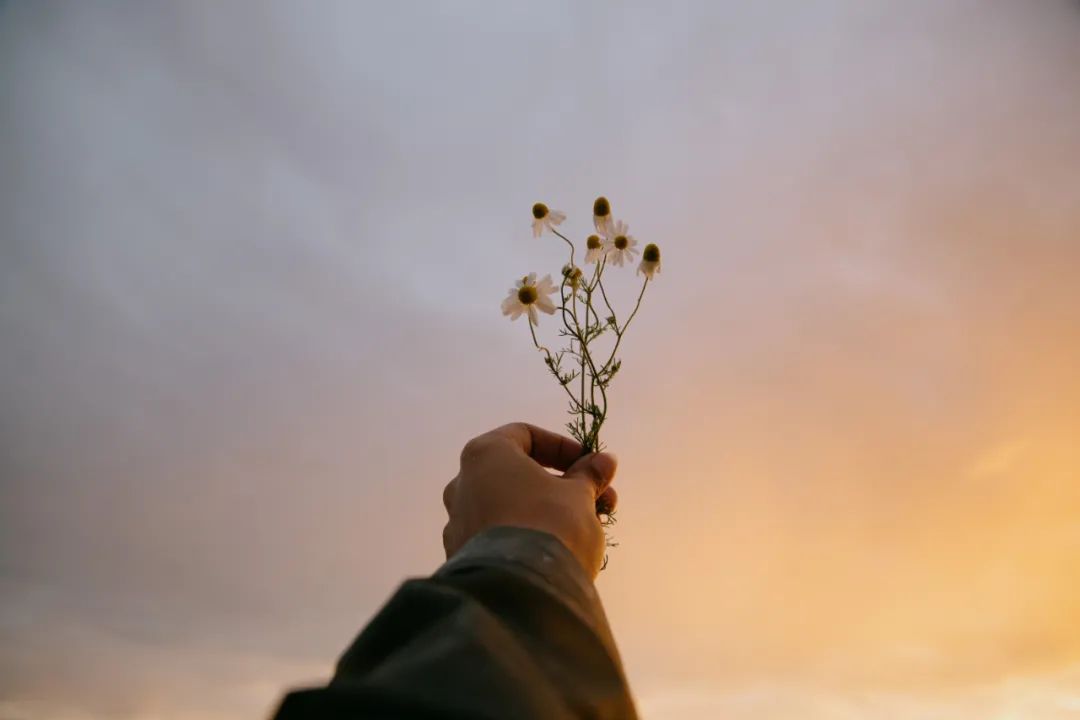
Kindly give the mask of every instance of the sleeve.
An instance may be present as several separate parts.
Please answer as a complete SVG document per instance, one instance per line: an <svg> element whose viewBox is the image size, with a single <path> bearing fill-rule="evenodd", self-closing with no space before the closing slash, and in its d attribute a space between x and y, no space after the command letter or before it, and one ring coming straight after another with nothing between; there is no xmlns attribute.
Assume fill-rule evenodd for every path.
<svg viewBox="0 0 1080 720"><path fill-rule="evenodd" d="M431 577L406 581L344 653L328 686L292 692L285 697L277 713L277 720L308 718L450 718L462 720L506 718L557 720L564 718L632 719L637 717L614 641L594 586L570 551L550 534L523 528L497 527L477 535Z"/></svg>

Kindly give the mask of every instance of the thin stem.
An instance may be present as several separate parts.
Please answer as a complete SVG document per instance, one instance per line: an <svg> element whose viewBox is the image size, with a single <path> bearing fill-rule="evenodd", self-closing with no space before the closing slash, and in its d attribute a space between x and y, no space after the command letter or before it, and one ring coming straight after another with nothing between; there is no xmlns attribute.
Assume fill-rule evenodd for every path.
<svg viewBox="0 0 1080 720"><path fill-rule="evenodd" d="M585 360L586 344L583 340L579 340L580 362L580 397L579 402L582 431L584 434L585 424L585 409L584 405L585 387ZM571 286L573 301L573 312L575 319L577 323L577 291ZM585 329L584 338L588 337L589 320L588 309L586 305L585 320Z"/></svg>
<svg viewBox="0 0 1080 720"><path fill-rule="evenodd" d="M595 291L599 278L607 258L601 257L601 259L595 264L593 277L589 284L586 286L589 292Z"/></svg>
<svg viewBox="0 0 1080 720"><path fill-rule="evenodd" d="M565 291L566 285L566 281L564 277L564 281L560 289L561 303L561 315L565 329L570 333L572 338L580 339L580 335L577 331L577 320L572 310L568 313ZM573 351L571 346L571 352Z"/></svg>
<svg viewBox="0 0 1080 720"><path fill-rule="evenodd" d="M554 228L555 227L550 227L552 233L561 238L569 245L570 249L570 263L571 267L574 267L574 258L575 248L573 242Z"/></svg>
<svg viewBox="0 0 1080 720"><path fill-rule="evenodd" d="M594 362L582 335L576 315L570 315L567 311L565 289L567 285L565 277L560 290L562 315L564 326L574 339L578 340L580 353L584 356L585 361L595 382L595 378L599 377ZM593 425L596 431L590 430L587 436L584 426L582 429L582 442L586 450L594 450L595 437L589 440L588 436L598 433L598 427L606 413L607 404L606 393L602 385L600 386L604 407L599 420L594 420ZM578 408L583 408L583 395L581 401L577 403ZM573 319L573 326L568 319L568 315Z"/></svg>
<svg viewBox="0 0 1080 720"><path fill-rule="evenodd" d="M608 404L604 382L599 381L594 365L590 356L589 363L591 370L591 403L594 413L592 425L590 431L593 447L598 451L600 448L599 436L600 430L606 418ZM596 405L595 394L596 389L600 389L601 399L601 406Z"/></svg>
<svg viewBox="0 0 1080 720"><path fill-rule="evenodd" d="M615 312L607 297L605 289L602 283L602 278L603 264L606 264L606 257L601 261L602 265L599 270L596 280L596 283L599 287L605 304L612 318L616 317ZM615 323L616 329L617 327L617 323Z"/></svg>
<svg viewBox="0 0 1080 720"><path fill-rule="evenodd" d="M590 406L593 419L590 429L590 442L595 450L599 450L599 431L606 416L607 408L606 390L594 363L591 352L586 348L581 357L590 368ZM589 313L591 312L596 328L603 324L592 302L593 295L600 282L606 263L606 258L602 257L595 267L592 279L584 285L586 310L586 327L589 327ZM599 387L601 395L602 407L596 405L596 391ZM610 303L606 303L613 318L614 313Z"/></svg>
<svg viewBox="0 0 1080 720"><path fill-rule="evenodd" d="M649 282L649 278L646 277L636 302L634 309L628 318L621 331L620 334L625 333L637 312L640 307L641 301L646 288Z"/></svg>
<svg viewBox="0 0 1080 720"><path fill-rule="evenodd" d="M588 334L589 322L589 315L592 314L595 319L595 327L600 327L600 320L592 305L592 290L586 285L586 334ZM595 393L596 377L591 375L590 378L590 403L595 408ZM584 355L581 360L584 366Z"/></svg>
<svg viewBox="0 0 1080 720"><path fill-rule="evenodd" d="M607 402L606 393L603 384L599 382L599 374L596 369L591 353L586 344L583 349L584 359L589 368L591 379L590 389L591 401L590 413L594 416L589 433L591 437L589 444L589 450L599 450L599 443L598 439L599 431L607 412ZM596 411L595 390L598 386L601 392L603 407L599 412ZM591 301L587 307L591 310ZM598 323L600 317L596 316Z"/></svg>
<svg viewBox="0 0 1080 720"><path fill-rule="evenodd" d="M557 375L556 365L549 350L545 347L540 345L537 339L534 326L530 319L526 317L534 344L538 350L544 352L549 362L549 366L553 372ZM572 402L576 404L577 400L573 394L564 383L560 380L559 384L566 391Z"/></svg>
<svg viewBox="0 0 1080 720"><path fill-rule="evenodd" d="M616 325L615 330L617 338L616 342L608 359L604 364L602 370L606 370L610 365L614 359L618 348L622 338L640 307L642 298L649 281L649 277L646 277L634 308L628 319L621 329Z"/></svg>
<svg viewBox="0 0 1080 720"><path fill-rule="evenodd" d="M582 352L583 346L576 316L576 307L568 314L565 290L567 285L567 279L565 276L563 282L560 288L561 308L560 306L562 320L565 328L570 333L572 338L576 338L579 342L579 353ZM583 417L584 408L580 400L575 399L575 404L581 411ZM569 389L564 385L568 393L573 397ZM571 353L573 350L573 344L571 340Z"/></svg>

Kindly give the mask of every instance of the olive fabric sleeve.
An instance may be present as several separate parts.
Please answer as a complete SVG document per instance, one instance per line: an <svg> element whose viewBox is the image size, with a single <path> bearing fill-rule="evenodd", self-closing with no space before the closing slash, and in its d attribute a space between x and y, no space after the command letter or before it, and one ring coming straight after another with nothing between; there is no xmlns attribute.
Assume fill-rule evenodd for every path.
<svg viewBox="0 0 1080 720"><path fill-rule="evenodd" d="M278 720L306 718L445 718L467 720L506 718L557 720L565 718L627 719L637 717L615 645L594 586L570 551L550 534L522 528L497 527L478 534L430 578L405 581L342 657L327 687L292 692L284 698L276 716Z"/></svg>

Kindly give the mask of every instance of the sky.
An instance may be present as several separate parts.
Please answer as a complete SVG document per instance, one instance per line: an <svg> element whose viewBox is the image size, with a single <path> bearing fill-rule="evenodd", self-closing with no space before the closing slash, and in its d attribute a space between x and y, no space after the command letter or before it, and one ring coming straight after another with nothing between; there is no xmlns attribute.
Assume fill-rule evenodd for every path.
<svg viewBox="0 0 1080 720"><path fill-rule="evenodd" d="M0 1L0 707L2 720L202 720L267 716L287 687L325 681L337 656L404 578L428 574L441 563L442 492L467 438L514 419L561 428L565 409L521 322L502 318L498 304L517 276L560 269L564 246L529 232L534 201L565 211L573 238L588 234L592 199L604 193L640 242L659 243L665 263L624 343L605 435L620 460L618 545L598 584L644 719L1080 720L1080 41L1080 4L1063 0L770 0L755 3L187 2ZM636 283L630 270L611 280L617 308L631 303ZM553 344L556 324L544 317L538 333Z"/></svg>

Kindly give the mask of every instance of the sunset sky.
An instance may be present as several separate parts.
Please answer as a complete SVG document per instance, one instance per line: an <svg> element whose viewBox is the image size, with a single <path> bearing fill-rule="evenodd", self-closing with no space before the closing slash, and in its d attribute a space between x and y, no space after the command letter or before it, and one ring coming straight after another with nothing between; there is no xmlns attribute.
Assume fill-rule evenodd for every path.
<svg viewBox="0 0 1080 720"><path fill-rule="evenodd" d="M593 198L604 193L641 242L659 242L665 264L626 340L605 440L620 459L618 545L598 584L645 720L1080 720L1080 3L1063 0L577 2L0 1L0 720L214 720L268 715L287 686L324 681L339 653L405 577L428 574L441 563L442 492L467 438L514 419L560 429L565 407L520 321L502 318L498 305L516 276L559 271L565 255L557 239L530 236L530 205L539 200L566 212L574 238L587 235ZM613 288L624 308L637 287L629 269ZM543 318L540 337L555 343L555 322Z"/></svg>

